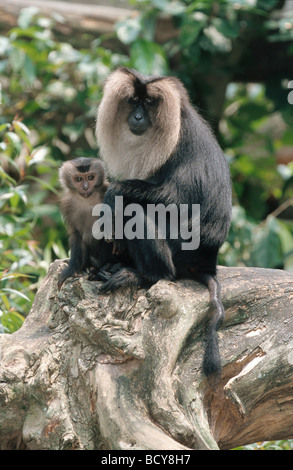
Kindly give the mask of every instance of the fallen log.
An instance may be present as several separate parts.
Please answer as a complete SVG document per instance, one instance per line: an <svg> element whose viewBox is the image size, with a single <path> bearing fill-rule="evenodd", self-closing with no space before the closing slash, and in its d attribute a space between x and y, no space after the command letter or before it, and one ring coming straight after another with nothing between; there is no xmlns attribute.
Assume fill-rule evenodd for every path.
<svg viewBox="0 0 293 470"><path fill-rule="evenodd" d="M136 18L139 14L138 10L126 8L120 8L116 6L108 6L102 5L51 0L45 2L42 0L8 0L0 0L0 27L6 30L16 26L19 13L23 8L32 7L36 7L40 13L47 15L54 16L56 23L55 29L63 34L73 37L80 32L92 33L98 36L106 34L113 33L117 22L125 21L128 18ZM156 40L161 43L178 36L178 31L173 24L172 18L167 15L160 15L157 23Z"/></svg>
<svg viewBox="0 0 293 470"><path fill-rule="evenodd" d="M98 291L99 283L88 281L85 276L68 279L59 293L57 289L57 275L64 266L63 261L54 261L37 294L30 313L21 329L10 335L0 334L0 448L5 449L100 449L145 450L228 449L257 441L293 438L293 273L277 270L250 268L219 268L219 276L222 286L222 297L226 312L226 318L219 332L219 342L223 365L222 378L212 390L202 372L203 332L209 304L207 290L198 283L184 280L175 282L160 281L149 290L127 290L101 296Z"/></svg>

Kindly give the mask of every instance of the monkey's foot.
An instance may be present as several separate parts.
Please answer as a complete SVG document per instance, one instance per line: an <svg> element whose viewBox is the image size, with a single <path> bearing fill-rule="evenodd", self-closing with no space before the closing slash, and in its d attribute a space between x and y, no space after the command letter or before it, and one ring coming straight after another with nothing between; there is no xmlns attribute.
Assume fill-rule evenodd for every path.
<svg viewBox="0 0 293 470"><path fill-rule="evenodd" d="M120 288L134 287L141 288L149 288L152 283L147 281L135 270L131 268L127 267L122 267L122 269L117 270L99 289L99 293L105 293L109 292L114 291Z"/></svg>
<svg viewBox="0 0 293 470"><path fill-rule="evenodd" d="M100 272L96 273L96 278L95 280L99 281L108 282L111 277L112 276L110 272L104 271L98 271Z"/></svg>

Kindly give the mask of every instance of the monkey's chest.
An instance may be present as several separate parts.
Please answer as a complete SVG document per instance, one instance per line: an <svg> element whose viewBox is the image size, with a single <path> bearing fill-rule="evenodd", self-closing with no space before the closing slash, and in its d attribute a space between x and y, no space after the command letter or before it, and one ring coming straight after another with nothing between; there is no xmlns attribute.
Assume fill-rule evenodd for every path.
<svg viewBox="0 0 293 470"><path fill-rule="evenodd" d="M97 216L92 216L92 211L93 207L89 206L85 206L83 209L78 211L77 218L77 225L76 227L79 231L81 235L83 240L87 243L88 243L93 240L92 230L94 222L97 220Z"/></svg>

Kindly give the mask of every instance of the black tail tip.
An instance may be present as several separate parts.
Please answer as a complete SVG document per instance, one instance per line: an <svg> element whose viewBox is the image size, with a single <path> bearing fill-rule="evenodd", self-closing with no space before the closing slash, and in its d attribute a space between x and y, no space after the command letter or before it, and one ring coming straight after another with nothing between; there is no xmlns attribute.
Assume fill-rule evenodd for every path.
<svg viewBox="0 0 293 470"><path fill-rule="evenodd" d="M205 356L203 362L203 371L207 379L208 384L211 388L215 388L218 384L220 380L222 375L222 371L221 362L219 356L213 357L213 358Z"/></svg>

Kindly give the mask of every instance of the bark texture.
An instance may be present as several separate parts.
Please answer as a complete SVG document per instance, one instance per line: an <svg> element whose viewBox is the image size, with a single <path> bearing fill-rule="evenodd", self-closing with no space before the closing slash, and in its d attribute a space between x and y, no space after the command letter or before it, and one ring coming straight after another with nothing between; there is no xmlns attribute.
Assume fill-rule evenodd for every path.
<svg viewBox="0 0 293 470"><path fill-rule="evenodd" d="M98 282L90 282L84 277L69 279L58 293L56 276L64 266L63 261L56 261L52 265L38 292L30 314L21 329L12 335L0 335L0 445L2 449L153 449L225 449L262 440L293 438L293 273L275 270L248 268L219 268L219 276L222 286L222 296L226 311L226 319L218 334L223 364L222 379L213 390L209 387L201 369L203 353L203 332L209 304L207 289L192 281L165 282L161 281L148 290L127 290L108 295L98 295Z"/></svg>

